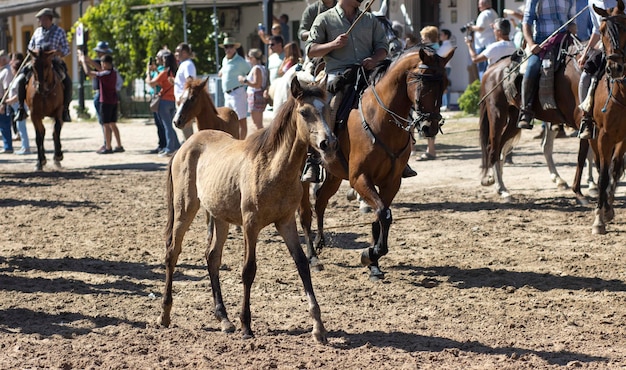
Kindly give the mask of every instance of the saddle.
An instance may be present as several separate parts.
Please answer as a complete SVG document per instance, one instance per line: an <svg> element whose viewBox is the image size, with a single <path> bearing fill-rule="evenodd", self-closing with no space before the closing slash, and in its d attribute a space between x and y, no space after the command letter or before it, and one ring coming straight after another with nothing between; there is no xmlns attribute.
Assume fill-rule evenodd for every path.
<svg viewBox="0 0 626 370"><path fill-rule="evenodd" d="M387 68L391 64L391 60L385 59L379 63L377 67L371 71L366 71L358 65L351 66L335 78L328 86L328 91L337 95L342 94L341 102L337 111L335 128L336 130L344 127L347 120L352 109L356 109L358 104L358 98L369 85L368 81L372 77L382 75Z"/></svg>
<svg viewBox="0 0 626 370"><path fill-rule="evenodd" d="M560 40L559 44L550 49L543 55L539 78L538 98L543 110L558 109L554 97L555 90L554 83L555 72L559 70L565 66L565 58L567 54L567 50L571 42L569 35ZM510 56L511 62L509 66L505 68L504 73L503 88L508 101L510 104L514 105L520 93L519 87L525 70L525 63L523 63L527 55L527 51L523 49L518 49L515 53Z"/></svg>

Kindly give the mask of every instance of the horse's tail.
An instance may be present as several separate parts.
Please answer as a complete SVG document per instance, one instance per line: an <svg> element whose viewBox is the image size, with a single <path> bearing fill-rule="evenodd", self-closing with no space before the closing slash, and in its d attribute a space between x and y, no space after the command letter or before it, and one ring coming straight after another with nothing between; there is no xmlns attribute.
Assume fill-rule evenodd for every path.
<svg viewBox="0 0 626 370"><path fill-rule="evenodd" d="M481 103L480 109L479 128L479 137L482 155L481 171L481 175L484 177L488 173L489 169L493 166L491 151L492 146L490 142L490 124L487 106L486 101Z"/></svg>
<svg viewBox="0 0 626 370"><path fill-rule="evenodd" d="M173 189L172 167L173 157L171 157L167 168L166 191L167 213L167 221L164 234L164 239L166 243L166 249L170 246L172 242L173 227L174 219Z"/></svg>

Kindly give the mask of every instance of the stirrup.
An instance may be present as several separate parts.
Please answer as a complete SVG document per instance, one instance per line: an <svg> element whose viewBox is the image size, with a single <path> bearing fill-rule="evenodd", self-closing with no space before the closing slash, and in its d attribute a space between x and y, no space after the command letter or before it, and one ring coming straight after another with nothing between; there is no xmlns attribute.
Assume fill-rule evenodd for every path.
<svg viewBox="0 0 626 370"><path fill-rule="evenodd" d="M588 118L589 117L584 117L581 123L581 126L578 134L578 138L582 140L584 140L595 139L597 136L596 131L596 127L592 119Z"/></svg>
<svg viewBox="0 0 626 370"><path fill-rule="evenodd" d="M17 111L13 120L13 121L17 123L18 122L24 120L28 117L28 115L25 109L26 108L20 107Z"/></svg>
<svg viewBox="0 0 626 370"><path fill-rule="evenodd" d="M307 161L301 177L301 182L321 183L320 172L320 164L314 163Z"/></svg>

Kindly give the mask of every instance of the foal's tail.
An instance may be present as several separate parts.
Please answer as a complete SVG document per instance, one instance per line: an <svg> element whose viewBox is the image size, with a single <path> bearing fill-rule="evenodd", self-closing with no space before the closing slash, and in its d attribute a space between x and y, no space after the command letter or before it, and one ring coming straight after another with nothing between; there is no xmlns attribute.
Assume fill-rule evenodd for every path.
<svg viewBox="0 0 626 370"><path fill-rule="evenodd" d="M167 169L166 190L167 214L167 221L164 234L164 239L166 243L166 248L170 246L172 241L173 226L174 216L173 193L172 167L172 163L174 157L172 156L169 161Z"/></svg>

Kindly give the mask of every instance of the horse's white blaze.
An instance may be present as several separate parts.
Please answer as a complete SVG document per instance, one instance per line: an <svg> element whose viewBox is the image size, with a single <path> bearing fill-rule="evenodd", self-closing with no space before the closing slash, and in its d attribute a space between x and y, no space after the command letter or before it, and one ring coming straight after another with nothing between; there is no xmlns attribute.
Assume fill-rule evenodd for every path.
<svg viewBox="0 0 626 370"><path fill-rule="evenodd" d="M324 108L327 104L325 102L319 99L315 99L317 100L314 100L313 105L318 112L319 115L323 124L325 135L324 137L327 138L332 137L333 134L326 119L324 115ZM320 139L318 136L318 147L320 143L319 140Z"/></svg>
<svg viewBox="0 0 626 370"><path fill-rule="evenodd" d="M180 120L180 112L182 108L183 104L180 104L177 108L174 116L172 119L172 123L174 123L174 124ZM185 89L183 92L183 94L181 96L180 101L185 101L188 99L189 93L189 89Z"/></svg>

